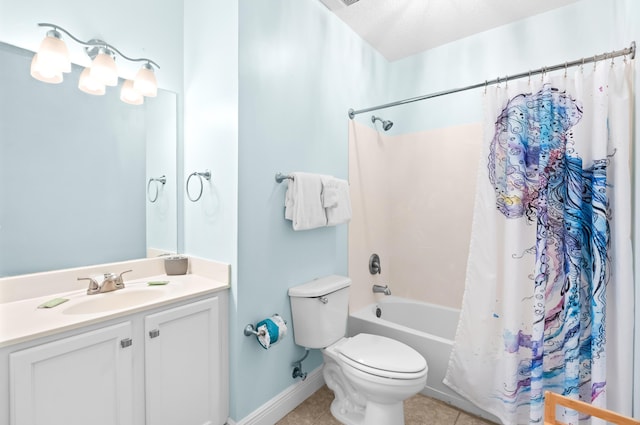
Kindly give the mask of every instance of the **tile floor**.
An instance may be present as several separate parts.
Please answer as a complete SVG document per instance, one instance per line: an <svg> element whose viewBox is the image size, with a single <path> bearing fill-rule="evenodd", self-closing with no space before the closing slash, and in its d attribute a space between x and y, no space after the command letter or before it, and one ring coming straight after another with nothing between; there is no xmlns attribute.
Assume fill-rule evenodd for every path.
<svg viewBox="0 0 640 425"><path fill-rule="evenodd" d="M406 401L404 406L405 414L405 425L493 425L492 423L461 411L443 402L419 394ZM333 393L325 385L275 425L342 425L331 415L330 405L333 400Z"/></svg>

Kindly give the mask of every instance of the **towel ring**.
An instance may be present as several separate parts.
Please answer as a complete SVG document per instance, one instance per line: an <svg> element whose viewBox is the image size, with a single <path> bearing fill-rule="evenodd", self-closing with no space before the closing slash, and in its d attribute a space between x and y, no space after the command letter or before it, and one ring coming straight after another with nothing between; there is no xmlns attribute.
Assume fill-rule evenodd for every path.
<svg viewBox="0 0 640 425"><path fill-rule="evenodd" d="M203 191L204 184L202 180L204 177L208 182L211 178L211 173L208 169L203 172L194 172L190 174L187 180L186 185L186 191L188 199L193 202L197 202L201 198ZM198 176L200 183L200 190L198 195L196 198L192 198L189 191L189 180L194 176Z"/></svg>
<svg viewBox="0 0 640 425"><path fill-rule="evenodd" d="M163 175L162 176L157 178L155 177L150 178L147 185L147 194L148 200L152 203L156 202L158 198L160 189L158 183L162 184L164 186L166 183L166 177L167 176ZM151 194L150 189L152 182L156 182L155 187L155 194L152 198Z"/></svg>

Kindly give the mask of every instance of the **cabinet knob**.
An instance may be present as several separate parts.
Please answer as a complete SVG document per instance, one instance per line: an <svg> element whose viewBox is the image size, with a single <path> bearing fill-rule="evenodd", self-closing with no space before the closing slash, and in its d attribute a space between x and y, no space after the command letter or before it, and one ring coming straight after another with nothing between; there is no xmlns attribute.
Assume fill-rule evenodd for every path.
<svg viewBox="0 0 640 425"><path fill-rule="evenodd" d="M149 337L152 338L158 337L160 335L160 331L159 329L156 329L149 331Z"/></svg>
<svg viewBox="0 0 640 425"><path fill-rule="evenodd" d="M130 338L124 338L126 339L122 339L120 342L122 348L126 348L132 345L132 339Z"/></svg>

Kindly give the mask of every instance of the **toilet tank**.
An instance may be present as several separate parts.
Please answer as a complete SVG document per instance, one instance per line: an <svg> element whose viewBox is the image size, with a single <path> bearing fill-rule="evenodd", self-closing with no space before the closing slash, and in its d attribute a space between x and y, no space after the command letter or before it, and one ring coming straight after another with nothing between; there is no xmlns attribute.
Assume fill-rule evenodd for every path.
<svg viewBox="0 0 640 425"><path fill-rule="evenodd" d="M335 275L330 275L290 288L288 292L291 304L294 338L295 344L308 348L324 348L334 343L346 335L348 312L348 297L351 280L347 277Z"/></svg>

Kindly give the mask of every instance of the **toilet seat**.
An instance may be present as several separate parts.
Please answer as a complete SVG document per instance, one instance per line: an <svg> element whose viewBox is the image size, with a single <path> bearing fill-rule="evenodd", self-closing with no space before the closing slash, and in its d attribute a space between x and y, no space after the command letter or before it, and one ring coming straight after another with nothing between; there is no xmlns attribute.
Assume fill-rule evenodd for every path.
<svg viewBox="0 0 640 425"><path fill-rule="evenodd" d="M366 373L384 378L404 380L413 380L423 378L427 373L427 364L425 359L414 349L398 341L381 336L362 333L341 342L336 348L339 359L346 365Z"/></svg>

